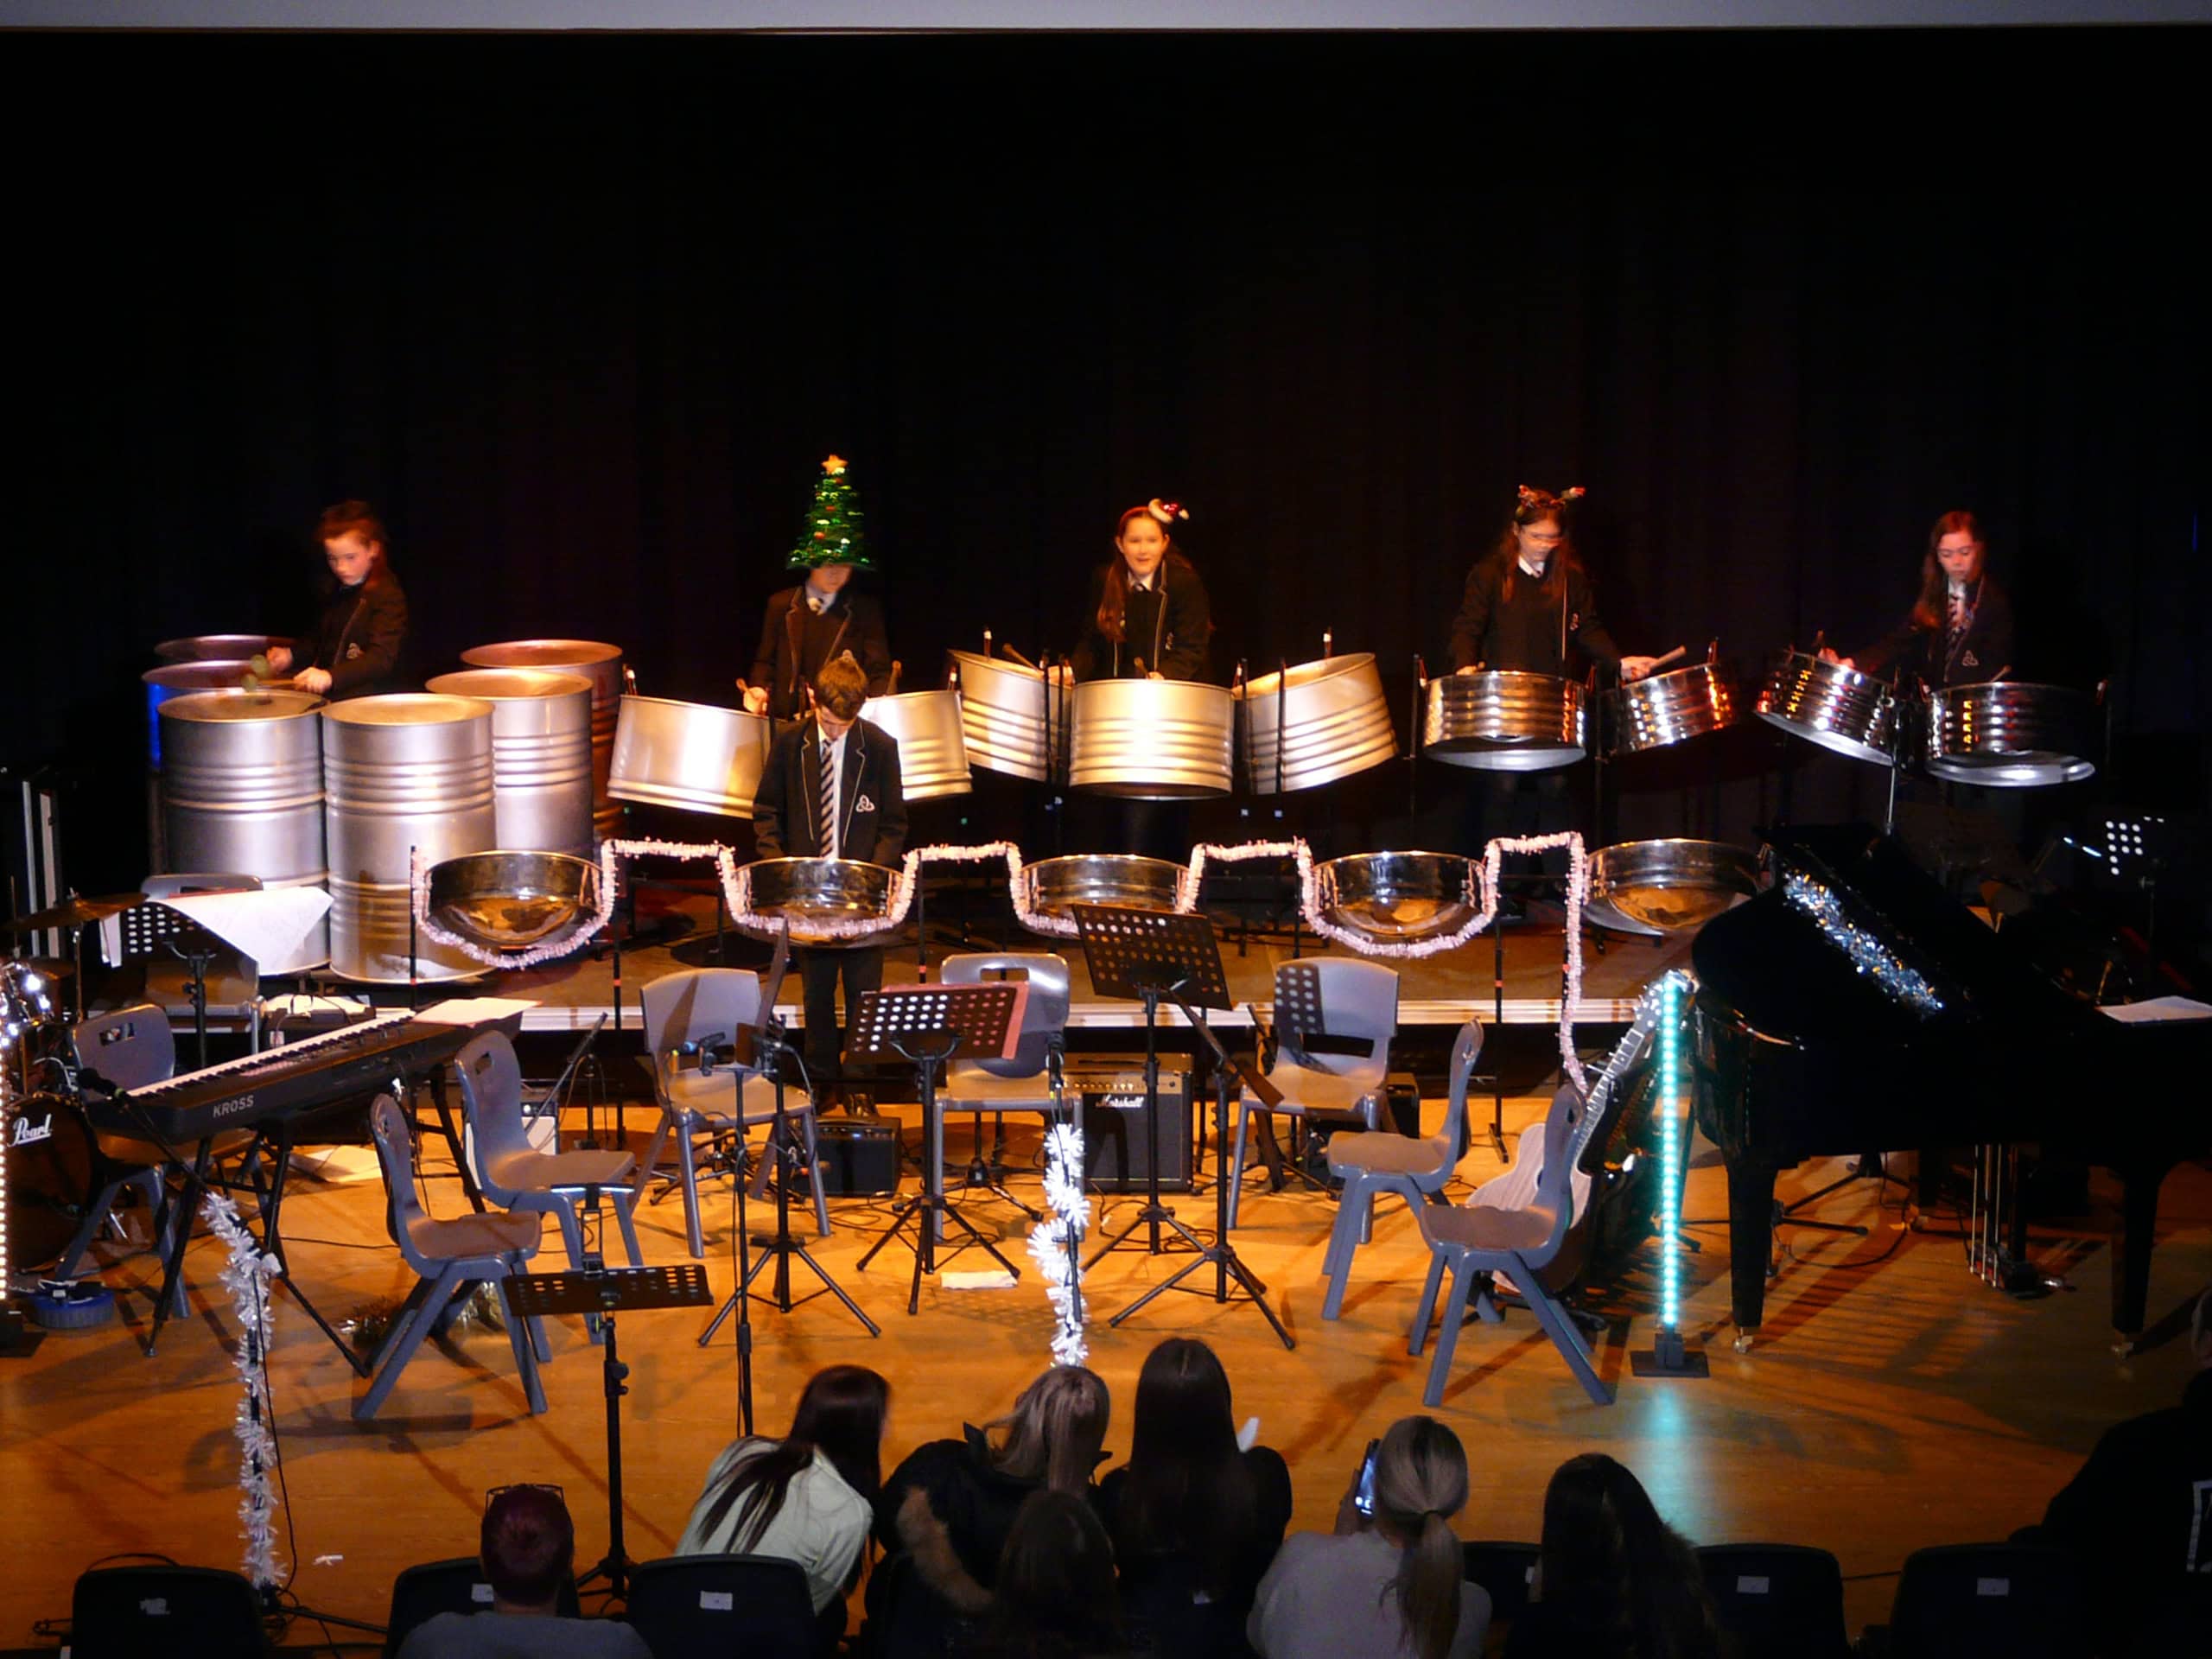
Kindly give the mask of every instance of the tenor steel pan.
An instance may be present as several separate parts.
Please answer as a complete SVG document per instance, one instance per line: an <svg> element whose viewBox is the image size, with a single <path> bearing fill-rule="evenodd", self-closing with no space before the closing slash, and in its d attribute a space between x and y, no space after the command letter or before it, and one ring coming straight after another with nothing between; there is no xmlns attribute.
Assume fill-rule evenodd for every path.
<svg viewBox="0 0 2212 1659"><path fill-rule="evenodd" d="M1397 753L1395 728L1374 658L1371 653L1355 653L1300 664L1251 681L1238 693L1245 703L1247 764L1254 793L1274 793L1279 766L1285 791L1316 787L1393 760Z"/></svg>
<svg viewBox="0 0 2212 1659"><path fill-rule="evenodd" d="M164 663L179 663L215 659L248 660L276 647L290 648L295 642L290 637L255 634L219 634L184 638L162 642L155 647L155 655Z"/></svg>
<svg viewBox="0 0 2212 1659"><path fill-rule="evenodd" d="M1023 866L1021 878L1028 906L1031 911L1062 919L1071 918L1076 904L1100 904L1173 911L1175 907L1185 867L1165 861L1133 855L1080 855L1056 858Z"/></svg>
<svg viewBox="0 0 2212 1659"><path fill-rule="evenodd" d="M1316 872L1320 906L1325 919L1380 944L1403 944L1453 933L1478 912L1479 906L1472 881L1473 862L1465 856L1420 851L1388 851L1342 857L1323 863Z"/></svg>
<svg viewBox="0 0 2212 1659"><path fill-rule="evenodd" d="M631 695L621 697L610 770L609 793L616 798L748 819L773 732L767 718L725 708Z"/></svg>
<svg viewBox="0 0 2212 1659"><path fill-rule="evenodd" d="M1991 682L1948 687L1929 693L1925 749L1926 770L1942 779L1989 786L2032 787L2081 781L2094 775L2095 765L2086 758L2094 726L2089 698L2071 688L2019 682Z"/></svg>
<svg viewBox="0 0 2212 1659"><path fill-rule="evenodd" d="M429 909L434 919L449 931L492 949L519 952L538 944L598 908L601 867L588 859L556 852L503 850L467 855L439 862L429 871Z"/></svg>
<svg viewBox="0 0 2212 1659"><path fill-rule="evenodd" d="M885 918L891 906L895 872L887 868L855 860L812 858L782 858L758 861L745 867L749 879L751 908L756 916L788 920L792 942L805 944L842 944L870 942L826 935L820 925Z"/></svg>
<svg viewBox="0 0 2212 1659"><path fill-rule="evenodd" d="M1588 897L1583 914L1592 922L1611 930L1654 935L1694 931L1707 921L1758 893L1758 874L1753 854L1725 843L1690 839L1661 839L1616 844L1592 854L1588 867Z"/></svg>
<svg viewBox="0 0 2212 1659"><path fill-rule="evenodd" d="M1604 693L1601 699L1611 716L1607 754L1616 755L1664 747L1722 730L1734 723L1737 717L1735 690L1728 677L1713 664L1702 664L1654 676Z"/></svg>
<svg viewBox="0 0 2212 1659"><path fill-rule="evenodd" d="M955 650L950 654L959 672L962 728L966 757L972 765L1038 781L1048 780L1053 771L1054 749L1065 749L1069 698L1065 683L1048 681L1040 671L1011 662Z"/></svg>
<svg viewBox="0 0 2212 1659"><path fill-rule="evenodd" d="M1224 687L1190 681L1119 678L1087 682L1074 689L1070 785L1125 798L1148 799L1193 798L1228 794L1232 784L1234 699Z"/></svg>
<svg viewBox="0 0 2212 1659"><path fill-rule="evenodd" d="M863 704L860 716L888 733L898 741L904 799L911 801L972 792L973 785L964 738L961 698L951 690L932 690L871 698Z"/></svg>
<svg viewBox="0 0 2212 1659"><path fill-rule="evenodd" d="M1794 734L1839 753L1884 766L1892 765L1891 748L1896 718L1895 698L1883 681L1839 664L1825 662L1812 654L1791 651L1777 654L1754 707L1759 717Z"/></svg>
<svg viewBox="0 0 2212 1659"><path fill-rule="evenodd" d="M1580 761L1586 752L1586 714L1581 684L1561 677L1515 671L1487 671L1477 673L1451 675L1429 682L1423 737L1425 751L1436 760L1471 769L1520 772L1547 770Z"/></svg>

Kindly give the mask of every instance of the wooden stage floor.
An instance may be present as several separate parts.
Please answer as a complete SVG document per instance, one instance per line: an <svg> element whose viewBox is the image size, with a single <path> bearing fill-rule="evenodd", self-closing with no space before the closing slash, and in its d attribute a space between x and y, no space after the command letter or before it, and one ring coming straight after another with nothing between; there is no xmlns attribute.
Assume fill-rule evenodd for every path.
<svg viewBox="0 0 2212 1659"><path fill-rule="evenodd" d="M1465 1333L1441 1414L1466 1441L1475 1477L1463 1537L1534 1538L1548 1471L1573 1452L1605 1449L1637 1470L1665 1513L1697 1541L1782 1540L1828 1547L1843 1560L1853 1630L1885 1615L1900 1560L1918 1545L1991 1538L2034 1519L2107 1423L2177 1400L2190 1360L2175 1324L2212 1272L2212 1173L2191 1165L2168 1179L2153 1268L2152 1347L2123 1361L2108 1346L2106 1246L2092 1226L2037 1232L2039 1259L2063 1267L2080 1288L2032 1303L2013 1302L1967 1277L1956 1239L1900 1229L1896 1190L1855 1183L1821 1204L1821 1217L1871 1224L1868 1239L1799 1235L1771 1292L1761 1344L1744 1357L1729 1344L1726 1228L1699 1227L1704 1253L1685 1259L1685 1332L1711 1356L1709 1381L1637 1381L1627 1357L1652 1341L1648 1317L1623 1319L1600 1351L1618 1404L1592 1406L1524 1312ZM317 1609L381 1624L393 1574L410 1562L470 1552L486 1487L524 1479L562 1484L578 1522L580 1564L598 1559L608 1534L601 1372L576 1320L555 1325L546 1414L527 1413L503 1337L479 1325L419 1354L378 1422L357 1425L348 1414L362 1387L289 1297L279 1296L271 1374L292 1515L283 1545L298 1597ZM116 1551L158 1551L190 1564L238 1562L232 1318L211 1239L190 1250L193 1313L143 1357L149 1297L125 1297L125 1322L48 1338L30 1357L0 1360L0 1648L34 1644L33 1621L66 1616L76 1573ZM1129 1401L1144 1354L1164 1334L1200 1334L1223 1353L1236 1401L1293 1466L1299 1527L1325 1527L1365 1440L1419 1404L1427 1361L1406 1356L1404 1332L1424 1263L1414 1224L1401 1207L1382 1214L1339 1322L1321 1321L1319 1269L1333 1208L1313 1192L1269 1196L1255 1185L1236 1238L1299 1342L1286 1354L1249 1306L1169 1295L1117 1332L1103 1321L1181 1260L1118 1252L1090 1276L1092 1362L1116 1393L1115 1454L1127 1452ZM886 1222L880 1202L834 1201L835 1233L816 1253L884 1327L873 1341L827 1296L783 1313L756 1304L760 1421L779 1433L806 1375L834 1360L873 1364L895 1385L888 1457L1002 1408L1048 1358L1049 1312L1033 1271L1010 1290L925 1289L918 1318L904 1312L908 1256L894 1246L864 1275L854 1264ZM627 1545L640 1560L671 1548L710 1459L735 1425L735 1363L728 1330L710 1351L694 1345L703 1319L685 1310L625 1316L620 1351L633 1370L624 1411ZM285 1212L297 1277L333 1318L391 1304L410 1281L384 1235L378 1181L301 1182ZM728 1186L709 1196L709 1268L717 1295L732 1284ZM640 1211L648 1261L682 1259L680 1203ZM438 1141L424 1157L433 1208L448 1213L461 1202ZM1719 1167L1692 1173L1688 1214L1722 1212ZM147 1287L154 1263L139 1253L108 1268L111 1286ZM1185 1219L1210 1224L1211 1193L1173 1200ZM1839 1172L1816 1163L1784 1182L1795 1194ZM970 1202L971 1213L1011 1232L1015 1211ZM1480 1181L1499 1166L1479 1144L1462 1172ZM1542 1103L1532 1096L1509 1103L1509 1122L1527 1122ZM1025 1168L1036 1136L1010 1123ZM1136 1200L1111 1197L1104 1220L1113 1226ZM1624 1306L1644 1308L1648 1271ZM289 1642L321 1639L296 1623Z"/></svg>

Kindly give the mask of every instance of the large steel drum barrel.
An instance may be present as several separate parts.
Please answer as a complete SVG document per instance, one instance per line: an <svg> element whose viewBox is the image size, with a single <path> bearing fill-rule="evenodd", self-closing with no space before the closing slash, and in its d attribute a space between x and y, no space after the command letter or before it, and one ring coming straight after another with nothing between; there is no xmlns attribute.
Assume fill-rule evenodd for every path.
<svg viewBox="0 0 2212 1659"><path fill-rule="evenodd" d="M162 642L155 647L155 655L164 663L182 663L213 659L246 661L275 647L290 648L295 642L290 637L258 634L219 634L185 637Z"/></svg>
<svg viewBox="0 0 2212 1659"><path fill-rule="evenodd" d="M1246 762L1254 793L1274 793L1278 776L1286 792L1318 786L1382 764L1397 754L1395 728L1373 655L1363 652L1306 663L1250 681L1240 692L1245 707Z"/></svg>
<svg viewBox="0 0 2212 1659"><path fill-rule="evenodd" d="M563 639L535 639L486 645L462 652L461 660L473 667L543 669L579 674L592 682L592 753L594 830L601 838L615 835L620 828L622 807L608 791L619 709L625 688L623 654L620 646L599 642Z"/></svg>
<svg viewBox="0 0 2212 1659"><path fill-rule="evenodd" d="M408 979L412 851L418 849L425 865L493 849L496 836L492 703L478 699L422 693L370 696L336 703L321 711L329 868L331 961L334 970L353 979L403 983ZM426 980L457 979L482 970L471 957L418 940L418 973Z"/></svg>
<svg viewBox="0 0 2212 1659"><path fill-rule="evenodd" d="M964 748L970 764L1039 782L1050 780L1056 750L1065 750L1069 695L1065 682L1050 681L1036 669L957 650L950 653L958 671Z"/></svg>
<svg viewBox="0 0 2212 1659"><path fill-rule="evenodd" d="M749 819L774 732L768 718L723 707L632 695L621 698L610 787L617 799Z"/></svg>
<svg viewBox="0 0 2212 1659"><path fill-rule="evenodd" d="M1803 652L1787 651L1777 654L1753 710L1761 719L1833 752L1883 766L1894 765L1891 749L1897 712L1895 700L1885 683L1872 675Z"/></svg>
<svg viewBox="0 0 2212 1659"><path fill-rule="evenodd" d="M165 764L161 778L164 862L173 871L253 875L265 888L325 887L325 816L319 696L296 690L198 692L173 698L160 706ZM262 966L266 972L288 972L320 964L328 955L326 922L300 958Z"/></svg>
<svg viewBox="0 0 2212 1659"><path fill-rule="evenodd" d="M140 677L146 688L149 765L157 772L162 763L160 711L163 704L171 699L200 692L241 689L249 671L249 658L212 658L168 664L146 671Z"/></svg>
<svg viewBox="0 0 2212 1659"><path fill-rule="evenodd" d="M964 741L961 702L957 694L948 690L931 690L871 698L862 707L860 716L890 734L899 743L904 798L909 801L972 792L973 784Z"/></svg>
<svg viewBox="0 0 2212 1659"><path fill-rule="evenodd" d="M1119 678L1086 682L1075 687L1069 781L1072 786L1127 798L1159 800L1227 795L1232 783L1233 699L1226 688L1197 682Z"/></svg>
<svg viewBox="0 0 2212 1659"><path fill-rule="evenodd" d="M1669 747L1725 729L1736 721L1736 699L1732 683L1715 664L1706 663L1651 676L1602 694L1600 701L1611 714L1607 753L1618 755Z"/></svg>
<svg viewBox="0 0 2212 1659"><path fill-rule="evenodd" d="M1428 685L1423 736L1424 749L1432 759L1471 769L1519 772L1552 769L1581 760L1586 748L1586 716L1581 684L1561 677L1517 671L1488 671L1433 678Z"/></svg>
<svg viewBox="0 0 2212 1659"><path fill-rule="evenodd" d="M590 855L594 848L591 682L581 675L550 671L478 669L441 675L427 682L430 693L479 698L492 704L497 845L500 849Z"/></svg>
<svg viewBox="0 0 2212 1659"><path fill-rule="evenodd" d="M2067 687L2011 681L1970 683L1943 688L1929 693L1924 760L1931 775L1950 781L2000 787L2037 787L2083 781L2094 774L2095 765L2089 758L2094 720L2088 696Z"/></svg>

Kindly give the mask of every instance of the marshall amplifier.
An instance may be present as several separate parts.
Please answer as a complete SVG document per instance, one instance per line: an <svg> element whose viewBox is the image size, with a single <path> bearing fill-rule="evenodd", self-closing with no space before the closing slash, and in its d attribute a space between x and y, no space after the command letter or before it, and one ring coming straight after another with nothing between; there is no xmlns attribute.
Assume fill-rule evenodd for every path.
<svg viewBox="0 0 2212 1659"><path fill-rule="evenodd" d="M836 1197L878 1196L897 1192L900 1183L900 1145L896 1124L893 1121L832 1116L817 1118L817 1154L822 1162L825 1194Z"/></svg>
<svg viewBox="0 0 2212 1659"><path fill-rule="evenodd" d="M1121 1193L1144 1189L1149 1172L1150 1142L1145 1109L1144 1058L1139 1055L1071 1055L1064 1065L1067 1096L1081 1100L1078 1120L1084 1136L1087 1182L1094 1187ZM1192 1140L1192 1074L1180 1066L1180 1057L1161 1057L1159 1103L1160 1185L1164 1189L1190 1191Z"/></svg>

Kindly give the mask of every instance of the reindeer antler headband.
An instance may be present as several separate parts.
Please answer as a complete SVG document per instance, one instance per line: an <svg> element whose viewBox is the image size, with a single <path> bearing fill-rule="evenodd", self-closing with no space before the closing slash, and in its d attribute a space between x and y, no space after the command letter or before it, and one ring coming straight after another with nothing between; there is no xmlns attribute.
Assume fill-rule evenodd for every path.
<svg viewBox="0 0 2212 1659"><path fill-rule="evenodd" d="M1190 518L1190 512L1179 503L1154 498L1147 505L1144 510L1164 526L1170 527L1178 520L1187 522Z"/></svg>
<svg viewBox="0 0 2212 1659"><path fill-rule="evenodd" d="M1541 517L1564 510L1586 495L1586 492L1582 486L1573 486L1560 493L1555 494L1522 484L1519 486L1514 517L1518 522L1527 523Z"/></svg>

